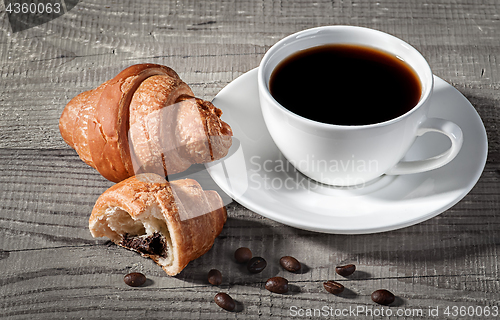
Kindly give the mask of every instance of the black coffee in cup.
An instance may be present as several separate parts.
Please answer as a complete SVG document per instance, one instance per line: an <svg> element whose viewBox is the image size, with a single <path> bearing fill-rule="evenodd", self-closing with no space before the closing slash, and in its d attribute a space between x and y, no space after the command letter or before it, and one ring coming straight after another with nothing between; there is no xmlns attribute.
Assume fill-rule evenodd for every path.
<svg viewBox="0 0 500 320"><path fill-rule="evenodd" d="M422 88L416 72L405 62L395 56L373 48L356 45L333 44L314 47L300 51L286 58L276 66L271 75L269 86L270 91L275 100L287 109L296 114L309 119L329 124L342 125L365 125L379 123L399 117L415 107L420 99Z"/></svg>

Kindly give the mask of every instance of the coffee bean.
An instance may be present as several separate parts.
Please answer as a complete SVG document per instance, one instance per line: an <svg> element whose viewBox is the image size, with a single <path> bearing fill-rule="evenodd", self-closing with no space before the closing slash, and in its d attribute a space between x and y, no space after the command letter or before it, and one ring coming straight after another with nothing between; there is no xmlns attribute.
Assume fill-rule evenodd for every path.
<svg viewBox="0 0 500 320"><path fill-rule="evenodd" d="M247 264L247 268L250 273L259 273L263 271L267 265L267 263L265 259L261 257L254 257L250 259Z"/></svg>
<svg viewBox="0 0 500 320"><path fill-rule="evenodd" d="M325 290L332 294L338 295L344 291L344 286L341 284L337 282L331 280L327 280L329 281L323 283Z"/></svg>
<svg viewBox="0 0 500 320"><path fill-rule="evenodd" d="M226 310L231 311L235 309L235 303L234 301L228 294L224 293L221 292L221 293L216 294L214 298L215 303L220 307Z"/></svg>
<svg viewBox="0 0 500 320"><path fill-rule="evenodd" d="M293 257L289 256L285 256L280 259L280 265L285 269L288 271L292 272L296 272L300 271L301 267L301 265L299 261Z"/></svg>
<svg viewBox="0 0 500 320"><path fill-rule="evenodd" d="M135 273L130 273L124 276L124 282L128 285L133 287L137 287L143 285L146 281L146 277L142 273L134 272Z"/></svg>
<svg viewBox="0 0 500 320"><path fill-rule="evenodd" d="M335 270L337 274L342 275L340 276L346 277L350 275L355 272L356 268L357 267L353 264L349 264L347 265L341 266L337 266Z"/></svg>
<svg viewBox="0 0 500 320"><path fill-rule="evenodd" d="M208 282L213 285L220 285L222 281L222 275L220 271L216 269L211 269L208 274Z"/></svg>
<svg viewBox="0 0 500 320"><path fill-rule="evenodd" d="M280 277L276 276L278 277L273 277L267 280L265 286L266 289L272 292L282 294L288 292L288 280L284 278Z"/></svg>
<svg viewBox="0 0 500 320"><path fill-rule="evenodd" d="M250 249L245 247L240 247L235 251L234 256L237 262L240 263L247 263L252 257L252 253Z"/></svg>
<svg viewBox="0 0 500 320"><path fill-rule="evenodd" d="M394 302L395 298L394 294L389 291L384 289L374 291L371 295L371 299L375 302L382 305L388 305Z"/></svg>

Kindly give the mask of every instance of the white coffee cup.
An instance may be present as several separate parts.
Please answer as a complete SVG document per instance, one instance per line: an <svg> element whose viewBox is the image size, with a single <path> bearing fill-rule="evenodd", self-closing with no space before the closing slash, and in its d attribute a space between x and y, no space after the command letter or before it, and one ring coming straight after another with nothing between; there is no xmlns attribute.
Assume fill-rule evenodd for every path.
<svg viewBox="0 0 500 320"><path fill-rule="evenodd" d="M271 136L279 149L287 160L306 176L321 183L338 186L362 185L383 175L397 175L417 173L436 169L449 163L459 153L463 140L462 130L454 123L444 119L427 117L433 90L433 74L424 57L415 49L403 41L391 35L372 29L350 26L326 26L306 30L293 34L279 41L268 50L261 61L258 72L258 84L261 108L265 122ZM351 44L371 47L391 54L403 60L414 69L421 83L422 91L418 104L408 112L396 118L380 123L365 125L332 125L311 120L291 112L278 103L271 94L269 88L270 77L276 66L287 57L299 51L324 44ZM417 137L431 131L447 135L451 141L451 147L443 153L430 158L416 161L401 161ZM295 95L309 93L290 92ZM363 90L360 85L359 91L361 95Z"/></svg>

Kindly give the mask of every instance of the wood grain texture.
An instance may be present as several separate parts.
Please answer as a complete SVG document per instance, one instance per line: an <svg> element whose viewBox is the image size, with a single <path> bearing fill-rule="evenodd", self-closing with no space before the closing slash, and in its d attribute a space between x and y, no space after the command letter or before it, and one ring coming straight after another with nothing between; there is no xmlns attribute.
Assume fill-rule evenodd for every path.
<svg viewBox="0 0 500 320"><path fill-rule="evenodd" d="M19 33L12 33L2 3L0 7L0 245L0 319L143 319L316 319L325 317L291 317L290 308L357 307L380 308L370 301L371 291L386 287L398 296L392 309L422 309L427 316L428 307L500 305L500 51L500 2L495 0L371 1L367 0L299 1L228 1L220 0L198 1L116 1L84 0L64 16L48 23ZM149 62L165 64L174 68L200 98L210 99L236 77L257 66L265 51L282 37L305 28L333 24L360 25L388 32L414 45L428 60L435 74L449 82L469 99L483 119L489 139L489 157L484 173L475 188L458 204L435 218L408 228L374 235L325 235L288 227L262 217L234 202L228 205L229 219L221 235L208 253L193 262L177 277L169 277L154 263L102 239L93 239L87 227L88 217L98 196L112 184L82 162L60 137L57 124L64 105L76 94L97 86L131 64ZM232 260L234 249L245 245L269 261L264 273L251 275ZM265 279L277 275L288 278L293 289L286 295L273 294L264 289ZM281 269L277 260L284 255L293 255L306 265L302 274L291 274ZM226 312L214 304L213 297L219 291L228 292L237 302L237 312ZM149 279L146 287L130 288L123 283L123 276L130 271L142 271ZM340 297L327 294L321 283L330 278L346 285L346 292ZM350 279L335 275L335 265L355 263L359 269ZM223 284L217 288L206 283L206 274L214 267L223 273ZM423 319L431 317L395 316L358 316L359 319ZM439 319L456 319L461 317L444 316Z"/></svg>

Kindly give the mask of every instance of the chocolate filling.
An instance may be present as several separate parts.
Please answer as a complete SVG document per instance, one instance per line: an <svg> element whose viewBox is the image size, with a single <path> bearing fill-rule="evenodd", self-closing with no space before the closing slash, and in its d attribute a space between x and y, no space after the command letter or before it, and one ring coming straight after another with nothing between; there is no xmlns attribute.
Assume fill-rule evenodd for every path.
<svg viewBox="0 0 500 320"><path fill-rule="evenodd" d="M139 251L140 253L160 256L160 257L164 258L168 257L168 252L166 249L166 245L164 237L160 233L156 232L149 236L132 236L128 234L124 234L120 244L125 247Z"/></svg>

